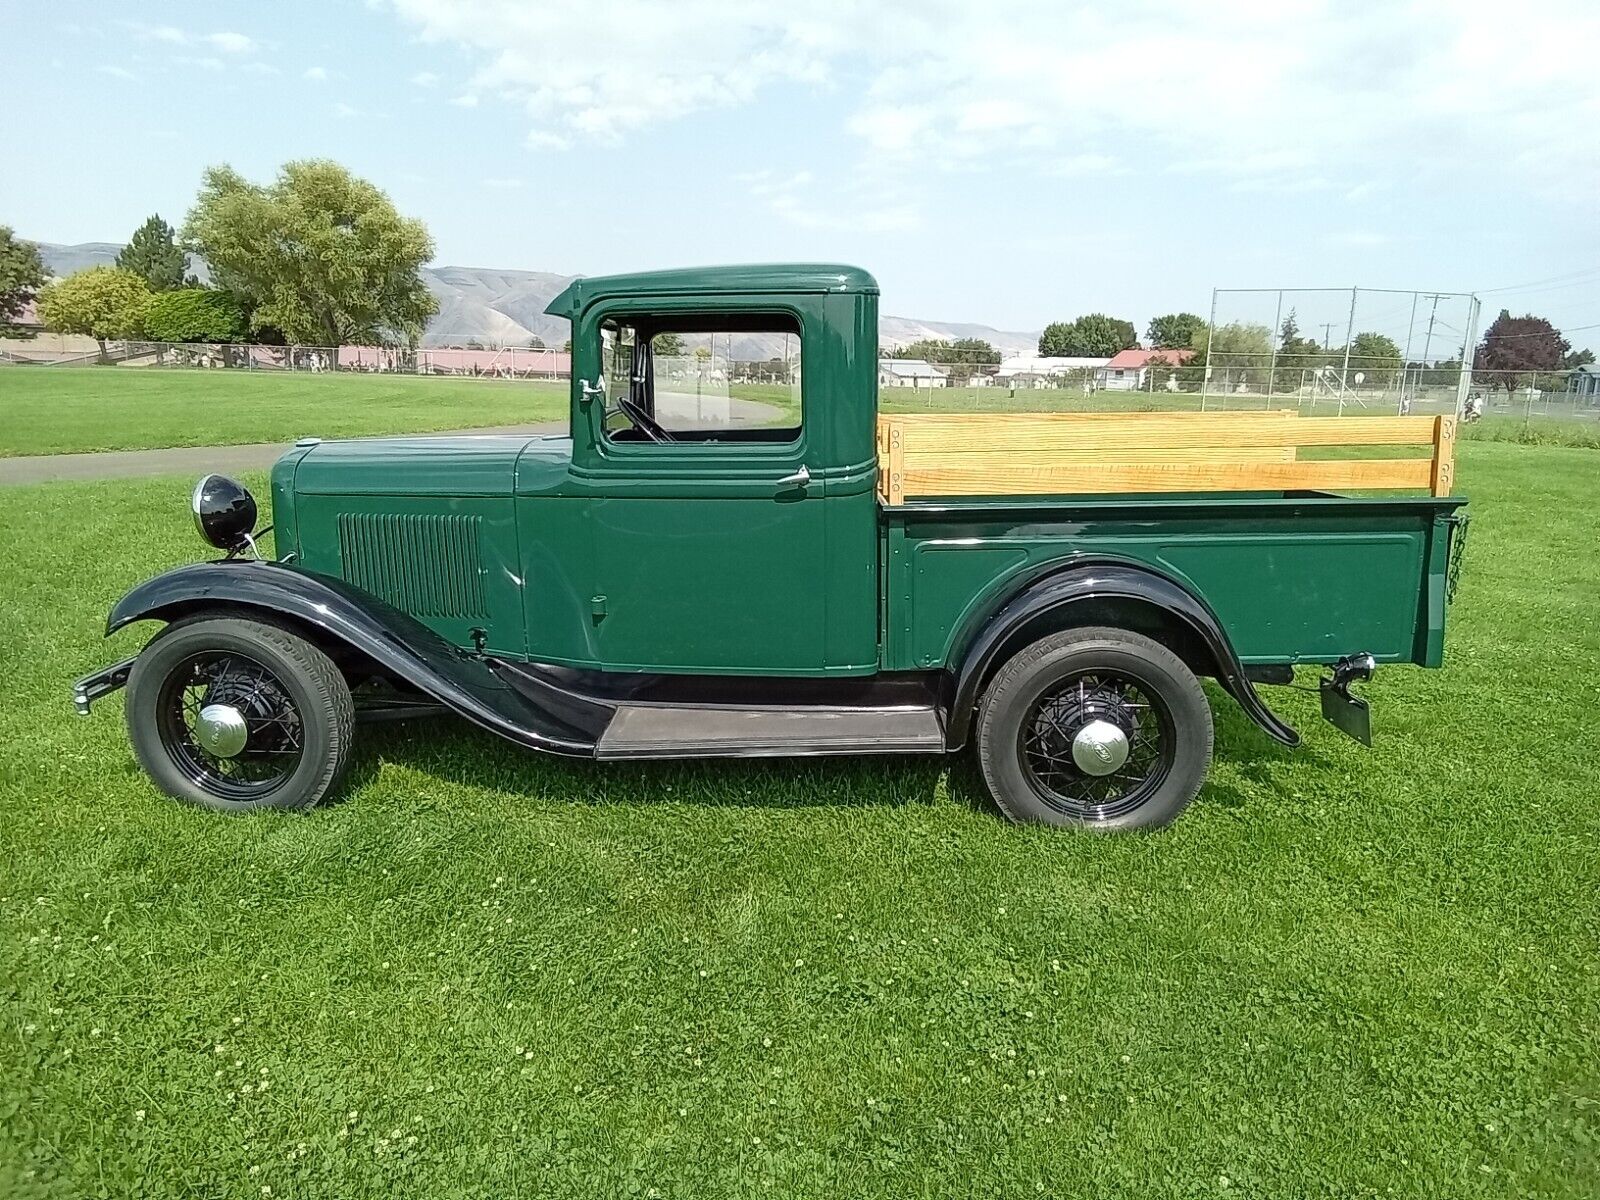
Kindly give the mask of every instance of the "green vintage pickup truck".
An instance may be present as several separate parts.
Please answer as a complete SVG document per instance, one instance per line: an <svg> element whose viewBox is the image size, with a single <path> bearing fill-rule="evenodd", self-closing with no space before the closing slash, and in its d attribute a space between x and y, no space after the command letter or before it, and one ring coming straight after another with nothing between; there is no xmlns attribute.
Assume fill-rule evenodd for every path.
<svg viewBox="0 0 1600 1200"><path fill-rule="evenodd" d="M109 614L108 633L143 619L165 623L139 654L76 683L77 710L124 685L132 746L158 787L175 797L224 811L310 807L339 788L359 719L447 710L536 751L603 760L720 756L974 753L997 807L1011 818L1101 830L1169 822L1201 788L1213 750L1212 716L1200 678L1212 678L1270 738L1294 746L1299 738L1257 695L1256 683L1288 683L1294 664L1321 664L1324 715L1365 740L1367 706L1348 689L1381 662L1439 666L1462 500L1451 496L1453 418L1303 418L1291 412L879 416L878 287L860 268L782 264L579 278L547 310L572 321L571 435L302 441L272 469L273 560L257 556L256 502L234 481L207 475L193 491L194 520L225 559L176 569L136 587Z"/></svg>

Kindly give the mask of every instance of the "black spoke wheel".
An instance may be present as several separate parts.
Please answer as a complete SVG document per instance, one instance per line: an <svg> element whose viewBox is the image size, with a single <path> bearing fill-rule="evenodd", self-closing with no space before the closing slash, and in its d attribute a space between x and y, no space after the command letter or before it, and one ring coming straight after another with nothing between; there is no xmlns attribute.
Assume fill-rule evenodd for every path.
<svg viewBox="0 0 1600 1200"><path fill-rule="evenodd" d="M208 616L173 623L148 644L135 663L127 690L126 717L135 752L157 786L172 796L221 811L309 807L330 794L344 772L353 736L354 710L347 683L334 664L315 645L285 628L241 618Z"/></svg>
<svg viewBox="0 0 1600 1200"><path fill-rule="evenodd" d="M1068 818L1082 822L1105 821L1134 810L1159 788L1171 768L1176 751L1176 733L1170 708L1150 684L1123 674L1104 671L1076 672L1043 689L1018 727L1018 748L1022 769L1039 798ZM1086 735L1102 726L1109 726L1120 735L1121 762L1097 761ZM1092 760L1088 770L1080 762L1081 757Z"/></svg>
<svg viewBox="0 0 1600 1200"><path fill-rule="evenodd" d="M292 777L303 753L302 718L284 684L267 667L244 653L212 650L195 653L168 674L161 687L158 715L160 733L173 762L199 787L224 799L245 802L262 800ZM238 714L246 729L244 746L235 754L225 755L207 748L202 714L218 705Z"/></svg>
<svg viewBox="0 0 1600 1200"><path fill-rule="evenodd" d="M1023 649L999 669L984 694L976 729L977 750L984 779L999 808L1013 819L1109 831L1162 825L1173 819L1199 790L1209 766L1213 735L1210 710L1196 677L1173 652L1146 636L1112 628L1084 628L1051 635Z"/></svg>

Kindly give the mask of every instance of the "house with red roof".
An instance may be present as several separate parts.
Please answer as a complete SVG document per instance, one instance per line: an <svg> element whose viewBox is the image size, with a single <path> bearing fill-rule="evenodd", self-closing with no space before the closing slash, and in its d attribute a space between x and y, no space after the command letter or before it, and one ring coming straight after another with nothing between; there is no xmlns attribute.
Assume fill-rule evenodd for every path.
<svg viewBox="0 0 1600 1200"><path fill-rule="evenodd" d="M1144 390L1149 382L1152 368L1180 366L1191 360L1196 352L1191 349L1127 349L1115 354L1099 371L1099 388L1110 390Z"/></svg>

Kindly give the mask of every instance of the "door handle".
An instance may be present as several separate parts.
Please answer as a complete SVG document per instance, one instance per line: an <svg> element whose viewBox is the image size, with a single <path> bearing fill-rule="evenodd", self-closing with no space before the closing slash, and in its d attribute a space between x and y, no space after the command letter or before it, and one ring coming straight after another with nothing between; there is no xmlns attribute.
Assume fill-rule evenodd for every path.
<svg viewBox="0 0 1600 1200"><path fill-rule="evenodd" d="M780 488L789 488L794 487L803 488L809 484L811 477L807 467L803 465L796 471L777 480L775 485Z"/></svg>

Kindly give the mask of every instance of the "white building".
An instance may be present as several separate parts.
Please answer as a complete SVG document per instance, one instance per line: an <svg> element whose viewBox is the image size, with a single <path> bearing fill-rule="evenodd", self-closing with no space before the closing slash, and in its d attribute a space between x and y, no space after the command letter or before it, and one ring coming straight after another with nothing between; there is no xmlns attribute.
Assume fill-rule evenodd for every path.
<svg viewBox="0 0 1600 1200"><path fill-rule="evenodd" d="M944 367L921 360L903 359L887 359L880 361L879 384L883 387L913 387L942 388L948 386L948 376Z"/></svg>
<svg viewBox="0 0 1600 1200"><path fill-rule="evenodd" d="M1017 356L1003 360L994 373L993 379L996 386L1034 388L1060 386L1063 380L1077 372L1098 372L1111 360L1103 357L1063 356Z"/></svg>
<svg viewBox="0 0 1600 1200"><path fill-rule="evenodd" d="M1133 349L1122 351L1106 362L1099 373L1099 387L1108 390L1145 391L1152 368L1181 366L1194 357L1196 351L1188 349L1147 350Z"/></svg>

